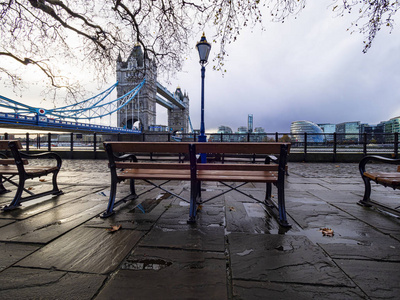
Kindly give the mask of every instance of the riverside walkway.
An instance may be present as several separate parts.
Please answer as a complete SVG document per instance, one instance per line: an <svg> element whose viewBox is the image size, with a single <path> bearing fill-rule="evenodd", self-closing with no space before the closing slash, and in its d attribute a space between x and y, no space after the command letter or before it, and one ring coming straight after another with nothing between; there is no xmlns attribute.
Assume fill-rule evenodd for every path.
<svg viewBox="0 0 400 300"><path fill-rule="evenodd" d="M186 224L189 209L186 203L156 189L117 209L117 214L105 220L98 217L106 208L110 182L106 160L64 160L59 177L59 185L65 193L54 200L40 199L25 203L19 210L0 213L0 299L297 299L400 299L400 219L378 211L361 207L355 203L362 198L364 187L356 164L332 164L290 163L286 186L286 199L288 216L293 228L287 232L281 232L276 221L268 216L261 206L235 192L228 193L202 206L196 226ZM373 185L373 199L395 206L399 205L400 192ZM188 196L189 183L172 182L168 184L176 193ZM205 196L220 192L224 187L216 183L206 183L202 192ZM264 185L248 184L246 189L255 196L263 198ZM31 182L31 189L39 190L51 181ZM138 193L152 188L143 182L137 182ZM0 206L10 202L11 193L1 197ZM323 235L322 228L331 228L333 236ZM129 191L129 185L124 183L120 193Z"/></svg>

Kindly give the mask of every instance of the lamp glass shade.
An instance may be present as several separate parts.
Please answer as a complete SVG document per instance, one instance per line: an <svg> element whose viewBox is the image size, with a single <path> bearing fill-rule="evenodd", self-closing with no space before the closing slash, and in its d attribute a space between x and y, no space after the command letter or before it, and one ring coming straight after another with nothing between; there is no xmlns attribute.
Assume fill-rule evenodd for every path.
<svg viewBox="0 0 400 300"><path fill-rule="evenodd" d="M196 45L197 48L199 53L200 61L202 63L207 63L209 55L211 48L211 44L208 43L204 34L203 35L200 41Z"/></svg>

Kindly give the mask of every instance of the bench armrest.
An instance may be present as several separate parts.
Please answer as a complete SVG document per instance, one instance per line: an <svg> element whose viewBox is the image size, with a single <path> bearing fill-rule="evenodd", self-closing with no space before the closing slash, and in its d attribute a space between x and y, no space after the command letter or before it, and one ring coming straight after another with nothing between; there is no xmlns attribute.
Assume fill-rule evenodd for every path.
<svg viewBox="0 0 400 300"><path fill-rule="evenodd" d="M359 166L359 170L362 177L365 172L365 167L368 162L374 161L387 163L392 164L400 164L400 159L396 159L388 158L380 156L372 155L368 155L370 156L366 156L360 161Z"/></svg>
<svg viewBox="0 0 400 300"><path fill-rule="evenodd" d="M57 163L57 168L60 169L62 164L62 160L60 156L56 153L52 152L48 152L36 154L28 154L21 152L19 152L21 158L34 159L55 159Z"/></svg>

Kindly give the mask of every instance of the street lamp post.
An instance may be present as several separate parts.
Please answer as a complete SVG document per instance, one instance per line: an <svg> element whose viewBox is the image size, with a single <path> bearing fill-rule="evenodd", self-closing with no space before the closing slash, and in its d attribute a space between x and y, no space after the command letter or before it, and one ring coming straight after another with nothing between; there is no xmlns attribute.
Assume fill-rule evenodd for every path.
<svg viewBox="0 0 400 300"><path fill-rule="evenodd" d="M197 49L199 53L201 69L201 115L200 134L198 137L198 142L206 142L205 128L204 119L204 88L205 70L205 66L206 66L208 62L208 58L211 48L211 44L208 43L206 39L204 32L203 34L200 41L196 44ZM202 163L206 163L206 154L204 153L202 154L201 155L201 161Z"/></svg>

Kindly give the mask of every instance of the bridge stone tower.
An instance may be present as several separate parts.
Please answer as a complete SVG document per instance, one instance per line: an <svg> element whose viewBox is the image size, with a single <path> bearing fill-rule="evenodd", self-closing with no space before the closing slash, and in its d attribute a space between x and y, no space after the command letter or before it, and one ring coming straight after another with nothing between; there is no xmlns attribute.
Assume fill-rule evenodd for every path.
<svg viewBox="0 0 400 300"><path fill-rule="evenodd" d="M130 91L145 79L147 80L139 93L138 97L124 108L118 111L117 118L118 127L132 128L136 121L140 121L141 128L137 128L145 131L148 130L149 126L156 123L156 98L157 66L149 59L144 57L144 54L140 45L135 45L127 60L124 62L119 54L118 56L116 73L119 83L117 87L117 96L120 97Z"/></svg>
<svg viewBox="0 0 400 300"><path fill-rule="evenodd" d="M168 124L170 131L174 133L178 131L184 133L188 133L189 125L189 98L187 93L182 93L181 89L182 88L178 87L174 94L176 98L182 101L185 105L185 109L180 108L173 104L173 108L168 110Z"/></svg>

